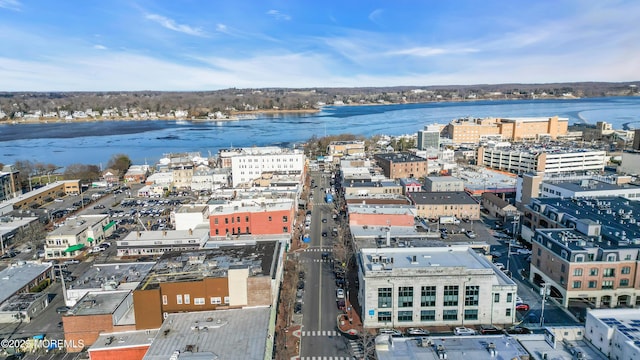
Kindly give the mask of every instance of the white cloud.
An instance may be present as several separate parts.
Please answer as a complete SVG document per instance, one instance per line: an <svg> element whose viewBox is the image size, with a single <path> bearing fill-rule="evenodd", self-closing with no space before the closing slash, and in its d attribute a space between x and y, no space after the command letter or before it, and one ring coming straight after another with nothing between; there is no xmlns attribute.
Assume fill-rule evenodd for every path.
<svg viewBox="0 0 640 360"><path fill-rule="evenodd" d="M97 44L93 46L94 49L101 50L107 50L107 47L103 45L99 44Z"/></svg>
<svg viewBox="0 0 640 360"><path fill-rule="evenodd" d="M281 20L288 21L292 19L290 15L282 13L280 11L271 9L273 10L271 10L267 11L266 14L271 16L280 21Z"/></svg>
<svg viewBox="0 0 640 360"><path fill-rule="evenodd" d="M195 28L188 25L182 24L177 24L174 20L161 15L155 14L148 14L145 19L151 20L157 23L166 28L171 30L189 35L202 37L206 37L207 35L203 30L199 28Z"/></svg>
<svg viewBox="0 0 640 360"><path fill-rule="evenodd" d="M377 9L373 11L368 15L368 19L373 22L377 24L378 22L378 21L382 15L383 11L383 9Z"/></svg>
<svg viewBox="0 0 640 360"><path fill-rule="evenodd" d="M407 55L419 57L429 57L441 55L456 54L473 53L478 51L477 49L467 48L447 48L425 47L414 47L410 48L390 51L385 54L388 55Z"/></svg>
<svg viewBox="0 0 640 360"><path fill-rule="evenodd" d="M21 9L21 3L17 0L0 0L0 8L8 9L9 10L20 11Z"/></svg>

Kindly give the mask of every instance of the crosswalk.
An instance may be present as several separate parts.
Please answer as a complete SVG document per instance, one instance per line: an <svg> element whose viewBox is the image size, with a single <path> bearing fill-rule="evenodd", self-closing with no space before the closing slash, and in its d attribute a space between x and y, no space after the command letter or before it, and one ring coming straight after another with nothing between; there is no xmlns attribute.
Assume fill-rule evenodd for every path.
<svg viewBox="0 0 640 360"><path fill-rule="evenodd" d="M333 261L330 259L300 259L299 262L302 263L329 263Z"/></svg>
<svg viewBox="0 0 640 360"><path fill-rule="evenodd" d="M357 358L363 358L365 354L364 355L364 350L362 344L356 340L349 340L349 345L351 349L352 354Z"/></svg>
<svg viewBox="0 0 640 360"><path fill-rule="evenodd" d="M337 336L341 336L341 335L338 331L332 330L324 330L320 331L303 331L301 332L301 336L307 336L305 337L314 336L329 336L333 337Z"/></svg>
<svg viewBox="0 0 640 360"><path fill-rule="evenodd" d="M305 357L300 357L300 360L352 360L356 358L354 358L350 356L345 357L343 356L309 356Z"/></svg>
<svg viewBox="0 0 640 360"><path fill-rule="evenodd" d="M307 252L328 252L332 251L332 248L328 247L329 248L308 248L303 251Z"/></svg>

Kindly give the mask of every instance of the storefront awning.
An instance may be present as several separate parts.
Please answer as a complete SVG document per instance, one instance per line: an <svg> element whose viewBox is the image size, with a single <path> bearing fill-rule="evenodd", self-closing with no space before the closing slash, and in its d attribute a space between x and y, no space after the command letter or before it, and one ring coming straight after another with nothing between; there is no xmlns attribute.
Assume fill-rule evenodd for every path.
<svg viewBox="0 0 640 360"><path fill-rule="evenodd" d="M88 242L92 243L93 241L94 243L94 239L90 237L87 238Z"/></svg>
<svg viewBox="0 0 640 360"><path fill-rule="evenodd" d="M112 227L112 226L116 224L116 222L114 221L109 222L107 225L106 224L103 228L103 231L105 231Z"/></svg>
<svg viewBox="0 0 640 360"><path fill-rule="evenodd" d="M84 244L77 244L69 247L62 252L64 252L68 253L76 251L81 250L84 248Z"/></svg>

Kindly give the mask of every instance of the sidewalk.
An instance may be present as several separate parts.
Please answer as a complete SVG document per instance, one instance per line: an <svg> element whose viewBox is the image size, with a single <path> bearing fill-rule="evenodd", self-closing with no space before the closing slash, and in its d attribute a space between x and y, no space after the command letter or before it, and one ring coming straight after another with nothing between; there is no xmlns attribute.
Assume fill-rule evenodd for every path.
<svg viewBox="0 0 640 360"><path fill-rule="evenodd" d="M363 329L361 319L358 313L354 309L348 298L345 304L345 311L337 317L337 326L340 331L345 334L353 336L357 336Z"/></svg>

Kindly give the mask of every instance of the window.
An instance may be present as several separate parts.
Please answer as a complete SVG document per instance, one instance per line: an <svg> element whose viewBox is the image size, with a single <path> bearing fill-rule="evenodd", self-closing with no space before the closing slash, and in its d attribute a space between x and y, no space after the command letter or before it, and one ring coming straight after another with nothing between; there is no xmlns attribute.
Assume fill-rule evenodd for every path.
<svg viewBox="0 0 640 360"><path fill-rule="evenodd" d="M218 225L218 218L214 218L214 224L217 225Z"/></svg>
<svg viewBox="0 0 640 360"><path fill-rule="evenodd" d="M444 289L444 293L443 306L457 306L458 304L458 286L445 286Z"/></svg>
<svg viewBox="0 0 640 360"><path fill-rule="evenodd" d="M479 301L479 286L466 286L465 291L465 306L477 306Z"/></svg>
<svg viewBox="0 0 640 360"><path fill-rule="evenodd" d="M507 303L511 303L513 300L513 293L507 293Z"/></svg>
<svg viewBox="0 0 640 360"><path fill-rule="evenodd" d="M241 219L240 221L240 216L237 216L237 222L240 223Z"/></svg>
<svg viewBox="0 0 640 360"><path fill-rule="evenodd" d="M588 287L589 288L597 288L597 281L592 281L594 280L590 281L589 280Z"/></svg>
<svg viewBox="0 0 640 360"><path fill-rule="evenodd" d="M464 319L467 320L477 320L478 318L478 310L476 309L465 309L464 312Z"/></svg>
<svg viewBox="0 0 640 360"><path fill-rule="evenodd" d="M203 298L194 298L194 305L204 305L205 303L205 299Z"/></svg>
<svg viewBox="0 0 640 360"><path fill-rule="evenodd" d="M604 269L603 273L603 277L615 277L615 269L613 268L606 268L608 269Z"/></svg>
<svg viewBox="0 0 640 360"><path fill-rule="evenodd" d="M421 320L422 321L435 321L435 310L421 310L420 314Z"/></svg>
<svg viewBox="0 0 640 360"><path fill-rule="evenodd" d="M573 275L576 276L582 276L583 274L583 269L581 268L576 268L575 270L574 268Z"/></svg>
<svg viewBox="0 0 640 360"><path fill-rule="evenodd" d="M288 221L288 216L283 216L283 221L282 219L283 223L287 223Z"/></svg>
<svg viewBox="0 0 640 360"><path fill-rule="evenodd" d="M392 318L391 312L385 311L380 311L382 312L378 312L378 322L390 322Z"/></svg>
<svg viewBox="0 0 640 360"><path fill-rule="evenodd" d="M500 301L500 295L499 293L495 293L494 296L494 303L499 303Z"/></svg>
<svg viewBox="0 0 640 360"><path fill-rule="evenodd" d="M272 221L272 217L270 215L268 218L269 223L270 222Z"/></svg>
<svg viewBox="0 0 640 360"><path fill-rule="evenodd" d="M215 229L215 235L219 235L219 229Z"/></svg>
<svg viewBox="0 0 640 360"><path fill-rule="evenodd" d="M584 256L582 255L578 255L576 256L575 257L575 262L583 262L584 260Z"/></svg>
<svg viewBox="0 0 640 360"><path fill-rule="evenodd" d="M541 249L542 248L538 248L537 251L537 255L540 256L541 256L541 252L542 254Z"/></svg>
<svg viewBox="0 0 640 360"><path fill-rule="evenodd" d="M162 304L164 305L168 305L168 299L167 295L162 295Z"/></svg>
<svg viewBox="0 0 640 360"><path fill-rule="evenodd" d="M561 273L564 273L566 269L565 266L565 264L561 264Z"/></svg>
<svg viewBox="0 0 640 360"><path fill-rule="evenodd" d="M210 304L214 305L221 304L221 298L219 297L211 297L210 300Z"/></svg>
<svg viewBox="0 0 640 360"><path fill-rule="evenodd" d="M613 289L613 281L609 280L602 282L602 289Z"/></svg>
<svg viewBox="0 0 640 360"><path fill-rule="evenodd" d="M589 275L592 276L597 276L598 274L598 268L591 268L590 271Z"/></svg>
<svg viewBox="0 0 640 360"><path fill-rule="evenodd" d="M614 254L609 254L608 256L607 254L606 260L607 258L607 262L615 262L616 260L616 255Z"/></svg>
<svg viewBox="0 0 640 360"><path fill-rule="evenodd" d="M620 279L620 287L628 287L629 285L629 279Z"/></svg>
<svg viewBox="0 0 640 360"><path fill-rule="evenodd" d="M510 318L512 310L511 308L507 308L505 312L505 316L509 316Z"/></svg>
<svg viewBox="0 0 640 360"><path fill-rule="evenodd" d="M573 281L573 283L572 288L577 289L581 288L582 286L582 282L580 281Z"/></svg>
<svg viewBox="0 0 640 360"><path fill-rule="evenodd" d="M176 300L177 304L182 304L183 298L182 300L182 295L176 295Z"/></svg>
<svg viewBox="0 0 640 360"><path fill-rule="evenodd" d="M412 307L413 305L413 287L399 287L398 290L398 307Z"/></svg>
<svg viewBox="0 0 640 360"><path fill-rule="evenodd" d="M621 269L621 274L630 274L631 270L631 268L632 267L626 266Z"/></svg>
<svg viewBox="0 0 640 360"><path fill-rule="evenodd" d="M229 304L230 300L229 302L229 296L225 296L224 299L224 304Z"/></svg>
<svg viewBox="0 0 640 360"><path fill-rule="evenodd" d="M412 311L399 311L398 314L398 321L401 322L408 322L412 321L413 315L412 316Z"/></svg>
<svg viewBox="0 0 640 360"><path fill-rule="evenodd" d="M229 223L228 218L225 218L225 224L228 224Z"/></svg>
<svg viewBox="0 0 640 360"><path fill-rule="evenodd" d="M436 287L434 286L422 286L421 289L421 305L422 307L426 307L435 306L436 304Z"/></svg>
<svg viewBox="0 0 640 360"><path fill-rule="evenodd" d="M443 320L457 320L458 318L457 309L454 309L450 310L443 310Z"/></svg>
<svg viewBox="0 0 640 360"><path fill-rule="evenodd" d="M392 289L390 288L379 288L378 291L378 308L388 308L392 306Z"/></svg>
<svg viewBox="0 0 640 360"><path fill-rule="evenodd" d="M249 216L245 216L245 222L249 222Z"/></svg>
<svg viewBox="0 0 640 360"><path fill-rule="evenodd" d="M190 295L188 294L184 294L184 303L186 304L190 304Z"/></svg>

